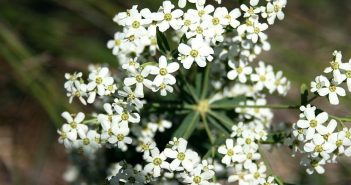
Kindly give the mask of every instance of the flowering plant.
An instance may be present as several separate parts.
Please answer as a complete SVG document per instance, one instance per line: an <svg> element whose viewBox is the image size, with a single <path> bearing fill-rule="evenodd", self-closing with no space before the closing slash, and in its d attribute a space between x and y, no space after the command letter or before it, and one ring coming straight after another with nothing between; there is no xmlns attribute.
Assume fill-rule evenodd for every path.
<svg viewBox="0 0 351 185"><path fill-rule="evenodd" d="M293 151L306 154L300 163L307 168L307 173L324 173L323 164L335 162L340 155L351 156L351 131L343 124L351 119L332 116L310 104L317 98L327 96L332 105L339 104L338 96L345 96L346 92L342 86L345 82L351 92L351 60L347 63L342 63L341 52L335 51L331 66L325 69L324 73L331 73L331 77L318 76L311 84L309 89L306 84L301 87L301 102L297 105L268 105L266 97L272 94L286 96L291 84L281 71L274 70L272 66L261 61L255 63L257 55L270 49L265 30L276 21L284 18L283 10L288 2L284 0L252 0L232 10L220 6L216 8L202 0L179 0L177 8L171 1L165 0L156 12L134 6L125 12L118 13L113 20L122 28L107 45L117 57L120 67L116 71L122 71L117 75L112 75L109 68L104 66L90 66L88 78L84 80L82 71L64 75L67 80L64 85L70 102L75 98L85 105L92 104L96 111L90 114L63 112L62 117L67 121L58 132L60 136L59 140L73 156L81 156L75 159L89 168L77 169L86 173L99 173L111 184L218 184L223 181L236 182L240 184L283 184L282 180L273 174L261 150L262 145L287 144ZM298 122L275 131L272 126L273 109L296 109L301 111ZM80 175L80 178L70 178L76 182L101 183L98 177ZM315 94L309 97L309 91ZM88 160L81 160L84 156Z"/></svg>

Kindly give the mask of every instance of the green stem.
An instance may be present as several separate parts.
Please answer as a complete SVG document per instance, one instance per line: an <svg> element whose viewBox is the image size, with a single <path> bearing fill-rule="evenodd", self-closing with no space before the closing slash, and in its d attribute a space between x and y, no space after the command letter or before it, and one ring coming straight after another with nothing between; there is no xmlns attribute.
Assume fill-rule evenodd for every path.
<svg viewBox="0 0 351 185"><path fill-rule="evenodd" d="M199 101L199 98L197 97L195 92L194 91L194 90L190 85L185 78L184 74L180 71L182 70L179 70L179 73L181 77L183 82L184 82L190 93L193 99L197 102Z"/></svg>
<svg viewBox="0 0 351 185"><path fill-rule="evenodd" d="M207 121L206 116L203 114L201 114L201 118L204 124L205 129L210 141L213 146L214 143L214 138L213 138L209 127Z"/></svg>
<svg viewBox="0 0 351 185"><path fill-rule="evenodd" d="M318 95L313 96L311 99L310 98L307 102L308 105L310 103L319 97L321 96Z"/></svg>
<svg viewBox="0 0 351 185"><path fill-rule="evenodd" d="M278 109L299 109L300 106L298 105L283 105L279 104L273 105L275 104L269 105L238 105L232 104L234 105L210 105L211 108L216 109L226 109L243 108L261 108Z"/></svg>
<svg viewBox="0 0 351 185"><path fill-rule="evenodd" d="M154 108L165 109L184 109L193 110L194 108L194 106L189 104L175 104L163 103L165 104L159 103L151 103L146 105Z"/></svg>
<svg viewBox="0 0 351 185"><path fill-rule="evenodd" d="M201 94L200 99L204 99L207 93L208 87L209 73L211 69L211 63L209 63L206 68L205 71L203 84L203 88Z"/></svg>
<svg viewBox="0 0 351 185"><path fill-rule="evenodd" d="M273 171L269 161L268 160L265 154L261 148L261 147L259 144L258 150L262 157L263 162L264 162L267 167L267 170L270 175L273 175Z"/></svg>

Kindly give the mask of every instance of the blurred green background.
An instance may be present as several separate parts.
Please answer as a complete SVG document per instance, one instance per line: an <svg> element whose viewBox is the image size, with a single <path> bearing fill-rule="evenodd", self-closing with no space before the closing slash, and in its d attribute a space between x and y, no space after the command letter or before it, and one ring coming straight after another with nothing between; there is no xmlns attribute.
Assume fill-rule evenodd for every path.
<svg viewBox="0 0 351 185"><path fill-rule="evenodd" d="M4 0L0 0L0 138L0 185L12 184L29 185L60 185L65 183L62 179L62 175L69 161L63 147L57 143L56 127L61 124L60 113L64 110L79 110L80 105L69 105L63 88L64 72L85 71L88 64L93 63L108 63L112 68L117 66L115 58L106 47L106 43L118 28L112 19L116 13L137 4L141 7L148 7L154 10L161 4L161 0ZM351 0L288 0L285 20L277 23L269 29L268 34L272 48L270 52L263 53L259 58L274 65L278 69L282 69L293 82L293 89L286 99L271 98L271 102L291 102L298 98L298 88L300 83L309 81L319 74L331 59L333 49L341 50L347 59L351 57ZM291 159L288 150L284 148L272 150L268 155L271 160L275 174L282 176L285 181L297 184L351 184L351 163L347 160L341 160L341 164L328 166L329 172L324 176L315 175L306 177L299 167L297 159ZM329 110L337 115L350 114L350 97L343 99L343 106L333 107ZM283 112L274 118L278 121L294 121L298 118L296 113ZM238 5L236 0L222 0L227 7L234 7ZM317 103L326 104L322 101Z"/></svg>

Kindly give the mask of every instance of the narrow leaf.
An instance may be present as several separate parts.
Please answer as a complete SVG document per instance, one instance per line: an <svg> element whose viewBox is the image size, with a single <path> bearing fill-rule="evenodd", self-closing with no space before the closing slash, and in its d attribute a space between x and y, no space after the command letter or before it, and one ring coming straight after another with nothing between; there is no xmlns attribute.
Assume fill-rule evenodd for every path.
<svg viewBox="0 0 351 185"><path fill-rule="evenodd" d="M162 52L166 53L170 51L170 47L166 37L164 34L165 33L160 32L158 28L157 30L157 34L156 35L157 39L157 43L161 51L164 51Z"/></svg>
<svg viewBox="0 0 351 185"><path fill-rule="evenodd" d="M219 112L211 111L210 110L209 114L220 122L225 127L229 130L231 130L233 125L234 125L234 122L224 114Z"/></svg>
<svg viewBox="0 0 351 185"><path fill-rule="evenodd" d="M180 125L175 132L174 131L173 137L181 137L185 139L188 139L192 134L199 122L199 113L197 112L191 112L186 116Z"/></svg>

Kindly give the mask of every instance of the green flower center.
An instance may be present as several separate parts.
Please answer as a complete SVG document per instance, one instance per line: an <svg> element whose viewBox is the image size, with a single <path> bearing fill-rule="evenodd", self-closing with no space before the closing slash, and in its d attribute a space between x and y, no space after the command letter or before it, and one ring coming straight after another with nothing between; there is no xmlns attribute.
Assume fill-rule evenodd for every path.
<svg viewBox="0 0 351 185"><path fill-rule="evenodd" d="M246 144L251 144L252 140L249 138L248 137L245 141Z"/></svg>
<svg viewBox="0 0 351 185"><path fill-rule="evenodd" d="M95 81L96 81L96 84L102 84L103 80L101 77L97 77Z"/></svg>
<svg viewBox="0 0 351 185"><path fill-rule="evenodd" d="M229 156L233 156L234 155L234 151L231 149L230 148L227 152L228 157Z"/></svg>
<svg viewBox="0 0 351 185"><path fill-rule="evenodd" d="M256 27L254 29L254 33L257 34L261 32L260 28Z"/></svg>
<svg viewBox="0 0 351 185"><path fill-rule="evenodd" d="M166 68L161 68L159 72L160 75L163 76L167 75L168 73Z"/></svg>
<svg viewBox="0 0 351 185"><path fill-rule="evenodd" d="M336 90L336 86L335 85L331 85L329 88L329 89L331 92L335 92Z"/></svg>
<svg viewBox="0 0 351 185"><path fill-rule="evenodd" d="M243 72L243 68L241 67L237 67L239 68L236 68L237 73L239 73L239 74Z"/></svg>
<svg viewBox="0 0 351 185"><path fill-rule="evenodd" d="M316 127L318 123L317 120L313 119L315 120L311 120L310 123L310 127L315 128Z"/></svg>
<svg viewBox="0 0 351 185"><path fill-rule="evenodd" d="M193 56L191 57L196 58L199 54L199 52L198 51L193 49L193 50L190 51L190 56Z"/></svg>
<svg viewBox="0 0 351 185"><path fill-rule="evenodd" d="M214 25L218 25L220 23L220 19L218 18L213 18L212 21L213 26Z"/></svg>
<svg viewBox="0 0 351 185"><path fill-rule="evenodd" d="M156 166L160 166L162 164L162 160L160 158L156 158L153 160L153 164Z"/></svg>
<svg viewBox="0 0 351 185"><path fill-rule="evenodd" d="M266 77L263 75L262 74L259 78L260 81L266 81Z"/></svg>
<svg viewBox="0 0 351 185"><path fill-rule="evenodd" d="M182 152L181 152L177 154L177 159L181 161L183 161L185 158L185 154Z"/></svg>
<svg viewBox="0 0 351 185"><path fill-rule="evenodd" d="M144 78L142 75L137 75L136 77L136 81L139 83L143 82Z"/></svg>
<svg viewBox="0 0 351 185"><path fill-rule="evenodd" d="M202 179L201 178L200 176L196 176L193 178L193 182L196 184L200 184Z"/></svg>
<svg viewBox="0 0 351 185"><path fill-rule="evenodd" d="M130 35L128 38L129 41L132 42L135 40L135 36L134 35Z"/></svg>
<svg viewBox="0 0 351 185"><path fill-rule="evenodd" d="M315 168L316 167L318 166L318 161L314 159L313 160L312 159L310 163L311 165L311 166Z"/></svg>
<svg viewBox="0 0 351 185"><path fill-rule="evenodd" d="M123 134L119 134L116 136L118 141L123 141L125 137Z"/></svg>
<svg viewBox="0 0 351 185"><path fill-rule="evenodd" d="M83 141L84 146L85 145L89 145L90 142L88 138L84 138Z"/></svg>
<svg viewBox="0 0 351 185"><path fill-rule="evenodd" d="M191 25L191 21L189 20L185 20L184 23L185 26L190 26Z"/></svg>
<svg viewBox="0 0 351 185"><path fill-rule="evenodd" d="M73 122L70 123L70 125L73 129L77 128L77 123L73 121Z"/></svg>
<svg viewBox="0 0 351 185"><path fill-rule="evenodd" d="M347 71L346 73L346 77L349 78L351 78L351 71Z"/></svg>
<svg viewBox="0 0 351 185"><path fill-rule="evenodd" d="M336 146L338 147L342 145L343 145L343 141L339 139L339 140L336 141Z"/></svg>
<svg viewBox="0 0 351 185"><path fill-rule="evenodd" d="M199 26L198 26L195 31L196 31L197 34L202 34L203 33L203 29Z"/></svg>
<svg viewBox="0 0 351 185"><path fill-rule="evenodd" d="M123 112L121 116L121 118L123 121L127 121L129 118L129 114L125 112Z"/></svg>
<svg viewBox="0 0 351 185"><path fill-rule="evenodd" d="M318 153L321 153L323 151L323 147L320 145L316 145L314 151Z"/></svg>
<svg viewBox="0 0 351 185"><path fill-rule="evenodd" d="M333 70L338 70L339 68L339 63L334 61L332 63L331 61L331 66Z"/></svg>
<svg viewBox="0 0 351 185"><path fill-rule="evenodd" d="M169 21L173 20L172 19L172 14L170 13L166 13L164 16L164 20Z"/></svg>
<svg viewBox="0 0 351 185"><path fill-rule="evenodd" d="M115 40L115 45L117 46L121 45L121 40L117 39L119 40Z"/></svg>
<svg viewBox="0 0 351 185"><path fill-rule="evenodd" d="M205 16L206 11L205 13L205 10L200 10L199 12L198 10L198 14L201 18L204 14Z"/></svg>
<svg viewBox="0 0 351 185"><path fill-rule="evenodd" d="M275 12L279 12L281 8L279 5L275 4L274 6L274 10Z"/></svg>
<svg viewBox="0 0 351 185"><path fill-rule="evenodd" d="M140 27L140 22L139 21L135 21L132 23L132 27L136 29Z"/></svg>

